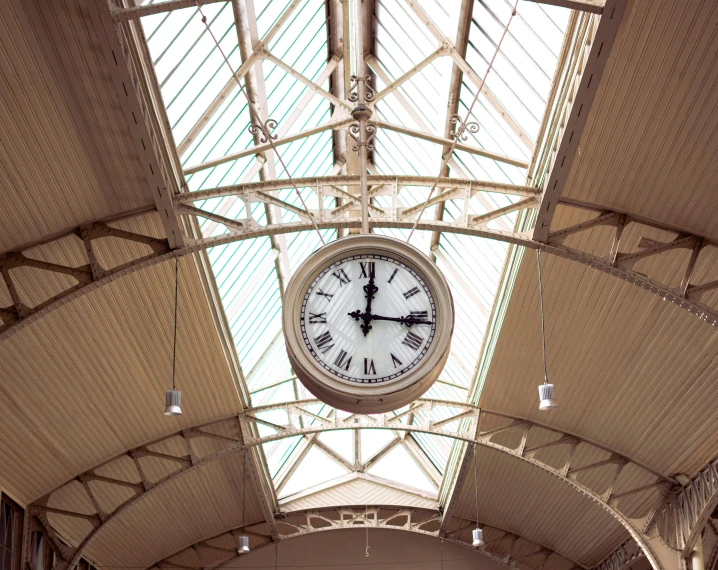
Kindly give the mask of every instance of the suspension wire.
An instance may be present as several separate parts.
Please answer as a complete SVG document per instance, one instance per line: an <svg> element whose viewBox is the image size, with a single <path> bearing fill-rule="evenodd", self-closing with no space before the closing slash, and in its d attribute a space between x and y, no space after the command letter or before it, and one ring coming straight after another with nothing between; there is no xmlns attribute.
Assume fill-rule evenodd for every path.
<svg viewBox="0 0 718 570"><path fill-rule="evenodd" d="M303 208L317 233L323 245L326 243L322 235L314 218L309 211L305 201L300 192L273 140L276 136L272 135L269 130L268 123L271 121L268 119L267 123L263 123L248 94L236 74L232 66L217 40L208 23L206 15L203 12L199 0L194 1L201 16L201 20L223 58L226 64L230 70L235 81L248 102L248 108L254 124L262 131L264 137L271 147L280 163L303 207Z"/></svg>
<svg viewBox="0 0 718 570"><path fill-rule="evenodd" d="M365 497L365 512L366 542L365 557L369 557L369 535L368 512L368 493ZM365 473L365 489L369 488L368 487L368 475L366 470Z"/></svg>
<svg viewBox="0 0 718 570"><path fill-rule="evenodd" d="M479 519L478 486L477 464L476 451L476 443L473 446L473 457L475 480L475 489L476 511L476 519L477 527L478 529Z"/></svg>
<svg viewBox="0 0 718 570"><path fill-rule="evenodd" d="M275 542L275 553L274 570L277 570L278 566L278 545L279 541Z"/></svg>
<svg viewBox="0 0 718 570"><path fill-rule="evenodd" d="M444 540L445 539L441 538L440 543L440 566L441 570L445 569L444 568L443 549Z"/></svg>
<svg viewBox="0 0 718 570"><path fill-rule="evenodd" d="M421 220L423 214L436 189L441 177L441 173L453 154L455 148L468 125L474 107L478 100L480 94L484 87L487 78L493 67L494 61L500 50L501 45L508 31L509 26L513 18L516 14L517 6L519 0L516 0L513 7L512 12L508 20L486 71L474 98L467 111L464 121L458 125L449 149L442 157L439 173L436 177L428 196L423 204L418 216L412 227L406 242L409 243L417 227ZM449 118L450 123L454 119L460 120L458 116ZM478 128L476 131L470 129L471 132L477 132Z"/></svg>
<svg viewBox="0 0 718 570"><path fill-rule="evenodd" d="M548 384L547 373L546 343L545 338L544 309L542 281L541 266L541 249L537 248L537 255L538 278L539 286L540 306L541 322L542 343L543 353L544 383L544 384Z"/></svg>
<svg viewBox="0 0 718 570"><path fill-rule="evenodd" d="M243 452L243 483L242 506L242 523L243 533L246 534L244 527L245 527L245 517L246 495L246 486L247 482L246 475L247 451L246 446Z"/></svg>
<svg viewBox="0 0 718 570"><path fill-rule="evenodd" d="M172 389L175 390L176 357L177 339L177 320L178 298L178 257L175 257L175 292L174 315L174 328L173 351L172 383Z"/></svg>

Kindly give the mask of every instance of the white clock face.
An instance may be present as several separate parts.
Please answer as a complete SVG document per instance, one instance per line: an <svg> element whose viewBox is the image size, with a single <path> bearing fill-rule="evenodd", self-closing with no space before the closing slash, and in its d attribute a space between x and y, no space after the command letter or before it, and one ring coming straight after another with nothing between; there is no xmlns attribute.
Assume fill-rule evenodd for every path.
<svg viewBox="0 0 718 570"><path fill-rule="evenodd" d="M311 356L326 370L339 379L359 383L382 383L396 379L414 369L426 355L436 335L436 306L429 287L415 271L400 261L381 255L359 255L344 258L324 268L310 284L304 296L300 316L303 341Z"/></svg>

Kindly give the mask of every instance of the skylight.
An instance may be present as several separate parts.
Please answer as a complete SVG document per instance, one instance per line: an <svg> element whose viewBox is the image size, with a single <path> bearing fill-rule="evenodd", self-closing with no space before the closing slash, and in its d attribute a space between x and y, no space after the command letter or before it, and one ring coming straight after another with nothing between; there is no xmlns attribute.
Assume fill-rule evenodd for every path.
<svg viewBox="0 0 718 570"><path fill-rule="evenodd" d="M196 7L141 18L189 191L275 178L287 178L272 154L254 153L247 101L236 85L218 49L202 24ZM286 354L281 327L282 292L279 285L321 244L314 231L237 241L207 251L253 406L313 398L293 376ZM454 62L446 49L458 35L460 4L421 0L417 7L404 0L376 0L374 6L374 42L367 60L377 92L428 58L422 69L375 105L373 119L443 138ZM522 1L470 118L482 127L466 144L529 163L539 131L570 11ZM277 121L275 132L280 138L320 126L345 115L351 106L315 92L304 83L310 80L326 91L330 90L327 9L323 0L305 0L293 6L289 0L247 2L250 35L253 42L274 33L266 47L273 59L258 59L255 67L258 96L265 116ZM388 430L360 430L359 449L353 449L357 440L350 431L282 439L265 445L264 451L280 497L291 497L321 483L329 485L357 469L386 480L435 494L451 450L451 442L432 435L414 434L402 439ZM456 322L450 357L444 373L424 397L452 401L467 400L508 250L506 243L451 234L416 233L411 242L434 258L450 284L456 308ZM478 78L483 77L511 12L510 0L475 0L465 59L473 73L464 73L457 110L463 120L475 96ZM377 174L437 176L441 159L442 145L381 128L375 139L370 170ZM336 164L331 130L325 130L278 147L293 177L317 177L340 173L344 164ZM448 176L525 185L526 169L458 150L449 161ZM242 65L231 2L217 2L202 6L210 26L235 71ZM467 212L476 216L519 199L502 194L476 194L465 208L462 200L446 201L443 220L458 220ZM234 196L195 202L197 206L234 220L247 217L245 202ZM268 204L253 203L251 216L261 226L274 216L290 222L297 215ZM230 231L224 225L198 218L203 236L218 236ZM490 227L512 231L517 218L515 212L490 222ZM406 207L424 202L425 189L409 189ZM291 204L301 205L293 190L279 190L277 197ZM299 188L310 207L316 207L316 195L307 188ZM407 230L376 229L377 233L406 237ZM311 412L326 416L330 407L318 403ZM323 230L324 240L337 239L336 230ZM389 195L374 198L376 206L388 205ZM424 218L435 218L437 205L426 209ZM419 13L423 11L436 26L428 27Z"/></svg>

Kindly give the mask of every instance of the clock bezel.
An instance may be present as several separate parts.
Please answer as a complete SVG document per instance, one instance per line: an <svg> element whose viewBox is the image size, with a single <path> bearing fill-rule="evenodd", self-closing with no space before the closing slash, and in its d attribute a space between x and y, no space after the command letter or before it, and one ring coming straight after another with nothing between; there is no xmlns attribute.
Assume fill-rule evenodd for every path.
<svg viewBox="0 0 718 570"><path fill-rule="evenodd" d="M316 397L337 408L352 412L384 412L399 408L421 396L435 381L443 369L448 357L454 322L453 301L448 284L439 270L429 258L417 249L403 241L391 237L372 235L349 236L330 243L313 253L294 274L286 290L282 316L287 353L294 372L307 389ZM326 267L344 258L363 255L376 255L389 257L410 267L426 284L430 291L436 307L436 326L433 340L427 353L413 369L398 378L380 383L360 383L342 379L325 370L309 352L303 340L301 328L301 308L308 288Z"/></svg>

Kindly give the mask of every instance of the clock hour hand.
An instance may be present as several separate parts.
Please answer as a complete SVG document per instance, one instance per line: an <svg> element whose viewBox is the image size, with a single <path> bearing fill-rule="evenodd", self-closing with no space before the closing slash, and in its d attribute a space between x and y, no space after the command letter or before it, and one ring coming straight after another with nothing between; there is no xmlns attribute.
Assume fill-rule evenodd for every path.
<svg viewBox="0 0 718 570"><path fill-rule="evenodd" d="M366 337L369 331L373 327L369 324L372 319L371 313L367 312L362 312L358 310L348 313L348 315L357 321L362 320L363 322L360 326L363 332Z"/></svg>

